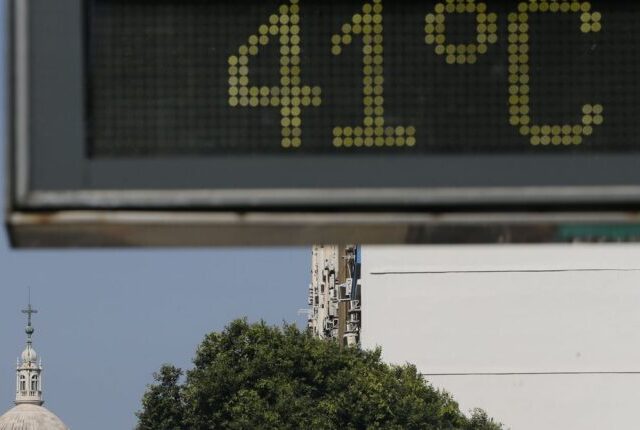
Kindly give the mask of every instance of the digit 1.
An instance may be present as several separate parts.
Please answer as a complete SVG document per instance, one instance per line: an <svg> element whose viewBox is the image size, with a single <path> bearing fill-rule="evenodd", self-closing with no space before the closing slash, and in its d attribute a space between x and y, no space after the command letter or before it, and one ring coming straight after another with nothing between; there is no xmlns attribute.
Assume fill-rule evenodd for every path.
<svg viewBox="0 0 640 430"><path fill-rule="evenodd" d="M361 36L363 43L363 88L364 122L362 126L344 127L340 126L333 129L333 143L334 147L368 146L407 146L411 147L416 144L415 127L393 126L385 126L384 113L383 23L383 6L381 0L374 0L372 2L364 4L361 12L353 15L350 22L343 25L341 33L332 35L332 53L337 56L341 54L344 46L350 45L355 35Z"/></svg>
<svg viewBox="0 0 640 430"><path fill-rule="evenodd" d="M520 135L529 136L531 145L578 145L582 143L584 137L593 134L593 127L603 123L603 106L599 104L586 104L582 106L582 124L558 124L554 125L544 124L533 124L530 115L530 91L529 84L530 80L529 49L529 13L579 13L581 20L580 30L584 33L597 32L601 31L601 14L597 12L592 12L590 3L577 0L567 0L560 2L541 0L532 0L528 2L521 2L518 6L518 13L509 14L509 94L510 123L519 129Z"/></svg>
<svg viewBox="0 0 640 430"><path fill-rule="evenodd" d="M446 4L440 2L434 6L434 13L427 14L425 20L425 42L430 45L435 45L435 51L437 55L444 56L448 64L475 64L478 56L487 53L488 45L497 43L497 15L493 13L487 13L487 5L481 2L476 4L474 0L448 0ZM446 44L446 14L476 13L476 43L462 44Z"/></svg>
<svg viewBox="0 0 640 430"><path fill-rule="evenodd" d="M260 25L257 33L248 37L248 44L239 46L238 55L231 55L228 60L229 66L229 105L233 107L276 107L280 109L281 117L281 147L286 148L299 148L302 143L302 131L301 108L309 106L321 106L321 87L302 86L300 61L301 47L299 4L299 0L291 0L288 4L281 5L277 14L270 15L268 24ZM268 44L277 35L280 46L280 86L249 86L249 58L258 54L260 47Z"/></svg>

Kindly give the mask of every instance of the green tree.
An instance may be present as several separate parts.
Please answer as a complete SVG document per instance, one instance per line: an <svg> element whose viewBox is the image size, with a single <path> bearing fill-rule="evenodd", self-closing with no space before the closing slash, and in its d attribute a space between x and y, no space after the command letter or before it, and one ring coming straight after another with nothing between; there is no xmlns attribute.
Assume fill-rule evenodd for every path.
<svg viewBox="0 0 640 430"><path fill-rule="evenodd" d="M458 405L449 395L430 386L412 365L393 366L382 363L380 350L366 351L355 348L341 348L334 342L317 339L291 325L280 328L268 326L264 323L249 324L244 320L236 320L221 332L208 334L197 350L193 369L188 371L185 382L180 381L181 371L166 365L155 377L156 383L150 386L142 401L142 410L138 413L140 430L264 429L269 430L305 429L348 430L364 429L407 430L415 429L438 430L497 430L502 428L481 411L476 411L470 419L460 412Z"/></svg>
<svg viewBox="0 0 640 430"><path fill-rule="evenodd" d="M138 429L143 430L156 430L160 429L173 430L183 429L184 416L184 408L179 381L182 375L181 370L169 365L164 365L158 373L153 374L156 384L149 387L142 400L143 412L138 413Z"/></svg>

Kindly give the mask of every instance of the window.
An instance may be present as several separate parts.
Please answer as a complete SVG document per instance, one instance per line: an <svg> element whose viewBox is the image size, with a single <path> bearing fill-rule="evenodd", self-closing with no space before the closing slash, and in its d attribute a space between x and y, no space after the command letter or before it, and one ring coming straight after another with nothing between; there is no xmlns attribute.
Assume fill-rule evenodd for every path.
<svg viewBox="0 0 640 430"><path fill-rule="evenodd" d="M20 391L26 391L26 379L24 375L20 375Z"/></svg>
<svg viewBox="0 0 640 430"><path fill-rule="evenodd" d="M32 375L31 380L31 391L36 392L34 391L38 391L38 375Z"/></svg>

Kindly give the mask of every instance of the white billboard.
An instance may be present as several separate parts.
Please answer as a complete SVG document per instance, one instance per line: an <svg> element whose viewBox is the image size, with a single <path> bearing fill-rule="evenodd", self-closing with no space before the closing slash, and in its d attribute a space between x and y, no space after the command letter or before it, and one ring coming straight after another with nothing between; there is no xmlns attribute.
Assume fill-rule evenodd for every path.
<svg viewBox="0 0 640 430"><path fill-rule="evenodd" d="M362 343L365 348L382 347L385 360L394 363L414 362L434 385L450 391L465 411L479 406L514 430L536 430L632 428L636 422L635 405L640 393L640 246L601 245L597 246L391 247L362 247Z"/></svg>

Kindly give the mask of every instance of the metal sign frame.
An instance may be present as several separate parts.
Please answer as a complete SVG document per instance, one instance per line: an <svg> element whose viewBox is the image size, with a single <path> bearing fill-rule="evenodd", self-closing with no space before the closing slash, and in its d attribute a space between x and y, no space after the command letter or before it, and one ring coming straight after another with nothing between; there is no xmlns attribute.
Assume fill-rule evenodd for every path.
<svg viewBox="0 0 640 430"><path fill-rule="evenodd" d="M9 85L9 182L7 223L12 245L20 247L114 246L304 245L318 242L353 243L442 243L551 242L640 239L640 185L616 185L617 177L623 178L639 170L637 159L624 156L602 156L596 164L605 173L609 162L616 166L616 176L609 185L590 186L467 186L335 188L188 189L68 189L42 190L33 185L31 126L30 85L29 7L34 0L11 0L10 4ZM518 166L525 170L535 168L536 159ZM514 162L505 156L504 166ZM477 174L491 166L479 167ZM69 4L83 0L64 0Z"/></svg>

